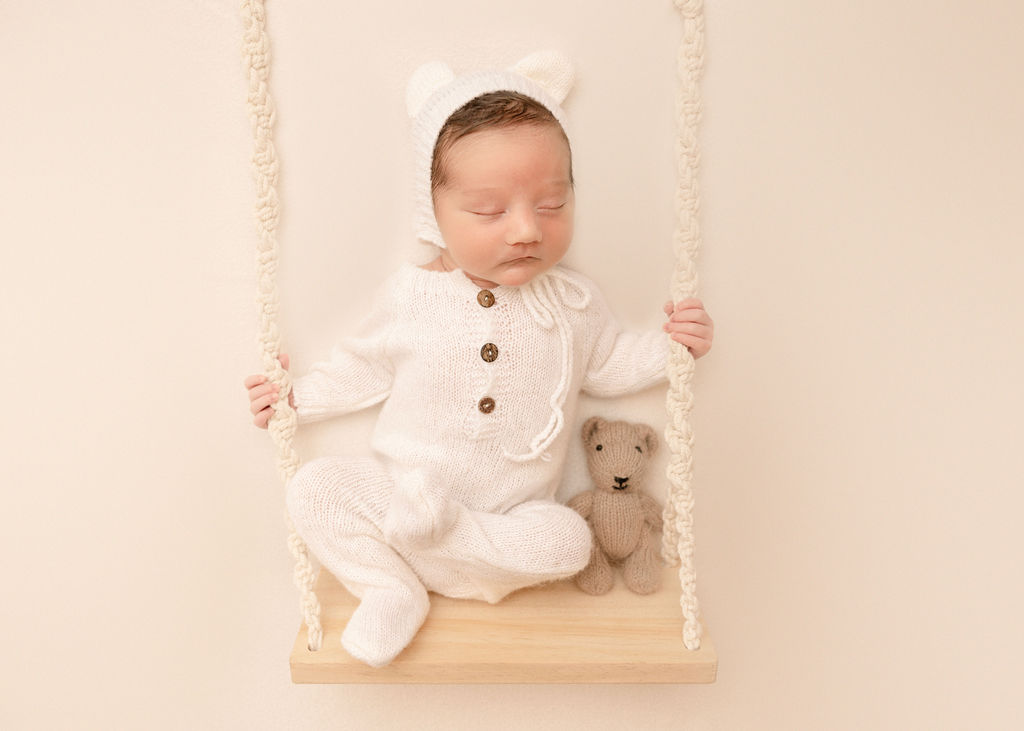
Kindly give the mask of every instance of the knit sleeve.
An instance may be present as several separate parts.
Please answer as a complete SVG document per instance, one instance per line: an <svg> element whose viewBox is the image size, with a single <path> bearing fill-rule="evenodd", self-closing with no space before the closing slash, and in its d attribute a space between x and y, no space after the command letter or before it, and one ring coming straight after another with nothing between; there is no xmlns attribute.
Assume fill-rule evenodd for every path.
<svg viewBox="0 0 1024 731"><path fill-rule="evenodd" d="M639 391L664 381L669 354L668 336L661 331L631 332L621 330L602 296L595 288L592 292L588 314L590 318L589 326L594 333L590 355L582 386L583 392L600 397L614 397Z"/></svg>
<svg viewBox="0 0 1024 731"><path fill-rule="evenodd" d="M300 423L317 421L367 408L384 400L390 393L393 380L393 369L388 353L388 341L393 323L392 299L386 290L377 296L370 313L360 326L355 336L341 340L333 349L329 359L315 363L307 374L295 380L293 390L297 415Z"/></svg>

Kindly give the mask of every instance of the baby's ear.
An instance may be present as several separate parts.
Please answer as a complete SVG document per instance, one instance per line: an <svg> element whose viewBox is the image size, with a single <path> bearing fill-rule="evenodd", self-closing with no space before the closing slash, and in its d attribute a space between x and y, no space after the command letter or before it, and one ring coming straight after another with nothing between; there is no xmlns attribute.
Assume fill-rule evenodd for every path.
<svg viewBox="0 0 1024 731"><path fill-rule="evenodd" d="M557 51L549 50L535 52L522 59L512 67L513 71L532 80L543 88L561 104L569 93L574 81L574 70L571 62L567 56Z"/></svg>
<svg viewBox="0 0 1024 731"><path fill-rule="evenodd" d="M451 68L443 62L435 61L420 66L412 75L407 86L406 100L408 113L411 118L415 118L425 103L434 92L453 81L455 76Z"/></svg>

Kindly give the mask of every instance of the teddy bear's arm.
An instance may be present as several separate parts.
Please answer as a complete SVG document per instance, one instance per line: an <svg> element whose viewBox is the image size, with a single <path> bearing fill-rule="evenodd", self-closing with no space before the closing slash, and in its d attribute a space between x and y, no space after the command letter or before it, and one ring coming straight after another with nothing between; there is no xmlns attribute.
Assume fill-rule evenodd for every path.
<svg viewBox="0 0 1024 731"><path fill-rule="evenodd" d="M640 499L645 521L651 525L652 529L657 530L661 530L663 526L663 509L653 498L648 495L641 493Z"/></svg>
<svg viewBox="0 0 1024 731"><path fill-rule="evenodd" d="M593 490L583 492L570 499L567 506L580 514L585 519L591 518L593 503Z"/></svg>

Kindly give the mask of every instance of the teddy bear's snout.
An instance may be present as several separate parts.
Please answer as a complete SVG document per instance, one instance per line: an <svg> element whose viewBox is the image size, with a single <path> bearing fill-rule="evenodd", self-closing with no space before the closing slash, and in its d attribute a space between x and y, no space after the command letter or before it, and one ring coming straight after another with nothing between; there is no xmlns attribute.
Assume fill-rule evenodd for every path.
<svg viewBox="0 0 1024 731"><path fill-rule="evenodd" d="M616 483L615 489L620 490L628 488L628 477L620 477L616 476L613 478Z"/></svg>

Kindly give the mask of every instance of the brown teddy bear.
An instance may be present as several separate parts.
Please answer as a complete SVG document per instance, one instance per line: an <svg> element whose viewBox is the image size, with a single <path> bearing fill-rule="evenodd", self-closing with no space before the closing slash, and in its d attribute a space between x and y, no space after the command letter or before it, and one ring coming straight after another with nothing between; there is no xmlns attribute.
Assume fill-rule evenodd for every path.
<svg viewBox="0 0 1024 731"><path fill-rule="evenodd" d="M641 491L640 482L651 456L658 448L658 438L649 425L617 421L610 422L598 417L592 417L585 422L582 433L589 471L596 488L579 494L569 501L568 506L581 514L592 528L593 544L590 564L574 578L580 589L594 595L607 593L614 585L613 563L622 565L624 583L629 589L640 594L651 594L659 588L662 574L652 532L662 528L662 509L655 500Z"/></svg>

